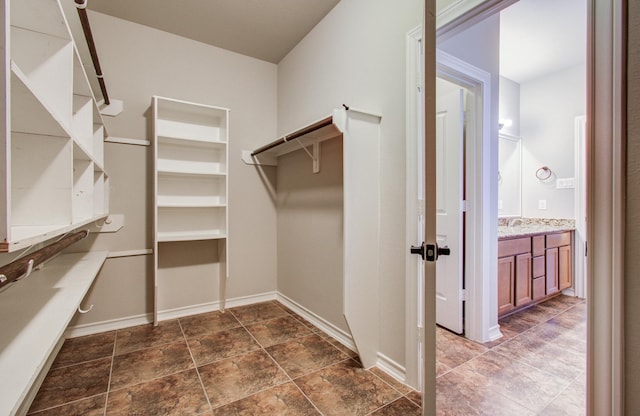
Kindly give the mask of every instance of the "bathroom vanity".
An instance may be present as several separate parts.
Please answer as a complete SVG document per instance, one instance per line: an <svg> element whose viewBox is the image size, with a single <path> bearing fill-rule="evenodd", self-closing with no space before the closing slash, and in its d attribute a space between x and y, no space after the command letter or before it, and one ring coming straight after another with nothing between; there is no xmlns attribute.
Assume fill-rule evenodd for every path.
<svg viewBox="0 0 640 416"><path fill-rule="evenodd" d="M573 283L573 243L575 224L573 220L526 219L517 218L509 220L499 219L498 246L498 313L499 317L530 306L558 294L564 289L570 288Z"/></svg>

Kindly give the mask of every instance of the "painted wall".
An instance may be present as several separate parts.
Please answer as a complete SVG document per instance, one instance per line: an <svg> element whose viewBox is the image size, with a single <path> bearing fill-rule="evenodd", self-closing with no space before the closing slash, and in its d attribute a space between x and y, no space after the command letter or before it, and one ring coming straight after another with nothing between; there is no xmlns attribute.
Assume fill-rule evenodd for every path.
<svg viewBox="0 0 640 416"><path fill-rule="evenodd" d="M230 108L229 190L230 266L228 297L235 298L276 291L276 228L275 196L254 167L245 165L240 159L241 150L255 148L276 134L277 89L277 69L275 65L98 13L89 12L95 39L110 96L124 101L125 111L116 118L104 118L110 136L152 140L151 97L157 95ZM118 252L152 248L152 147L112 144L106 144L106 166L111 178L111 213L125 214L125 227L117 233L93 236L77 250L91 249ZM153 305L153 256L143 256L108 259L86 302L96 305L92 312L76 320L75 325L140 316L151 312ZM216 266L211 264L206 268L181 268L176 281L180 295L164 293L166 305L175 308L192 304L217 301L217 280L214 285ZM197 244L192 247L195 258L216 260L210 244ZM180 264L187 258L184 249L170 252L172 263ZM274 177L274 168L266 168L266 177Z"/></svg>
<svg viewBox="0 0 640 416"><path fill-rule="evenodd" d="M405 274L405 163L405 45L407 32L422 24L422 0L410 0L401 2L360 0L343 0L278 65L278 129L280 133L291 131L330 114L332 110L344 104L382 114L381 132L382 176L380 208L382 246L380 252L371 254L380 258L380 293L384 294L380 308L380 352L399 364L404 365ZM294 270L305 271L305 263L295 258L281 259L292 263L279 263L279 290L285 293L293 293L293 278L285 275ZM315 304L312 293L298 293L293 300L305 306ZM322 316L330 316L331 304L324 308L319 305L314 312ZM279 223L278 234L282 233L283 223ZM343 296L336 290L335 298Z"/></svg>
<svg viewBox="0 0 640 416"><path fill-rule="evenodd" d="M522 169L523 209L522 215L526 217L541 218L574 218L574 189L556 189L556 179L575 177L574 148L575 144L574 131L575 117L586 114L586 65L579 65L523 83L520 87L520 132L522 137L523 157ZM534 174L541 166L548 166L554 174L548 181L539 181ZM546 200L547 210L538 209L538 200Z"/></svg>
<svg viewBox="0 0 640 416"><path fill-rule="evenodd" d="M312 171L312 161L304 151L299 150L280 157L277 172L278 267L278 289L285 296L295 301L304 300L304 306L349 334L344 317L343 289L343 192L342 139L338 138L321 143L321 170L316 175Z"/></svg>
<svg viewBox="0 0 640 416"><path fill-rule="evenodd" d="M499 121L506 119L511 120L512 124L511 126L506 125L499 131L513 136L520 136L520 84L507 78L500 76L499 83Z"/></svg>
<svg viewBox="0 0 640 416"><path fill-rule="evenodd" d="M636 301L640 295L640 258L637 254L640 249L640 195L640 104L637 99L628 99L627 124L627 156L626 189L627 193L626 216L625 268L624 307L624 344L625 352L624 363L625 373L624 388L625 414L631 414L640 407L640 375L640 320L636 318L640 315L640 304ZM628 72L627 76L628 84L628 97L640 97L640 4L636 2L628 2Z"/></svg>

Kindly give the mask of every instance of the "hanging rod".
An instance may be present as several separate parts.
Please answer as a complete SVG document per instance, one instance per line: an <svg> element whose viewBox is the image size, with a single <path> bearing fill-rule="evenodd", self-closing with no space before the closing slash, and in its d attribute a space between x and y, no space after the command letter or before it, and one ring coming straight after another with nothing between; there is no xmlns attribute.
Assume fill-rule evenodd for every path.
<svg viewBox="0 0 640 416"><path fill-rule="evenodd" d="M74 243L83 239L89 235L89 230L82 230L66 236L61 239L38 250L27 256L18 259L4 266L0 267L0 289L9 284L19 279L24 275L25 277L29 275L34 267L49 259Z"/></svg>
<svg viewBox="0 0 640 416"><path fill-rule="evenodd" d="M88 0L75 0L76 6L82 27L88 47L103 97L105 105L109 105L110 102L97 54L97 52L94 41L86 9Z"/></svg>
<svg viewBox="0 0 640 416"><path fill-rule="evenodd" d="M333 116L329 116L308 126L287 135L255 150L251 154L251 156L255 156L259 154L272 149L278 146L301 137L312 132L327 126L333 124Z"/></svg>

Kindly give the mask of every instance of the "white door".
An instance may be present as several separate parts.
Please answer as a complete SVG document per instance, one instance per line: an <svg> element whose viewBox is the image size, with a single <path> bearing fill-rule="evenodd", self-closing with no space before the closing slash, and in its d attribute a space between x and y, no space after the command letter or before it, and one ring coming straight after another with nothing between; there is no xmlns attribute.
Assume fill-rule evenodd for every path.
<svg viewBox="0 0 640 416"><path fill-rule="evenodd" d="M447 247L451 250L449 256L440 256L436 264L436 323L458 334L463 334L463 302L462 298L463 280L463 181L464 117L464 98L465 90L454 84L438 78L436 84L436 208L437 212L436 225L436 241L439 248Z"/></svg>

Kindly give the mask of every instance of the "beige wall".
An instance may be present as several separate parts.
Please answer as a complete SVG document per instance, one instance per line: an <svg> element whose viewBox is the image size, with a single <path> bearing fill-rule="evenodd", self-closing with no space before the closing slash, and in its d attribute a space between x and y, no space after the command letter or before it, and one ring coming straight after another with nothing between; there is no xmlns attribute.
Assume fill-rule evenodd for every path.
<svg viewBox="0 0 640 416"><path fill-rule="evenodd" d="M382 295L380 306L379 329L384 336L380 338L380 352L404 366L405 314L405 260L407 247L405 241L405 82L406 66L405 45L407 32L421 24L423 0L398 1L342 0L278 66L278 129L280 133L291 131L330 114L332 110L344 104L382 114L381 131L381 198L380 202L381 222L381 252L371 254L380 258L380 276L379 290ZM294 300L304 305L310 305L315 301L312 294L301 295ZM342 295L337 292L333 295L337 297Z"/></svg>
<svg viewBox="0 0 640 416"><path fill-rule="evenodd" d="M627 173L627 214L625 260L625 306L624 310L625 364L625 399L626 415L635 414L640 408L640 348L640 304L637 299L640 295L640 258L638 254L640 247L640 105L638 99L640 95L640 4L636 1L629 1L629 5L628 106Z"/></svg>
<svg viewBox="0 0 640 416"><path fill-rule="evenodd" d="M276 224L275 200L253 166L246 166L240 159L241 150L256 147L275 135L277 115L277 69L275 65L98 13L90 12L91 23L110 97L124 101L124 112L115 118L105 117L105 124L111 136L151 140L151 96L156 95L230 108L229 188L230 232L230 277L227 296L234 298L276 291ZM117 252L152 248L152 147L115 144L106 144L105 164L111 179L111 213L125 214L125 227L117 233L91 237L77 250L98 249ZM153 256L142 256L108 259L86 302L95 304L93 311L77 320L76 325L151 313L153 305ZM217 281L212 285L210 279L201 279L203 268L184 267L177 276L180 295L172 296L170 290L163 301L169 308L217 300ZM198 261L215 249L210 243L191 246ZM188 256L180 249L171 253L176 257L170 260L178 265ZM274 175L273 168L267 168L270 176ZM177 292L175 285L169 289Z"/></svg>
<svg viewBox="0 0 640 416"><path fill-rule="evenodd" d="M321 171L315 175L312 171L312 162L309 156L301 150L280 157L277 175L278 225L278 290L290 299L303 302L305 307L343 330L348 331L343 314L343 194L342 139L338 138L321 143Z"/></svg>

